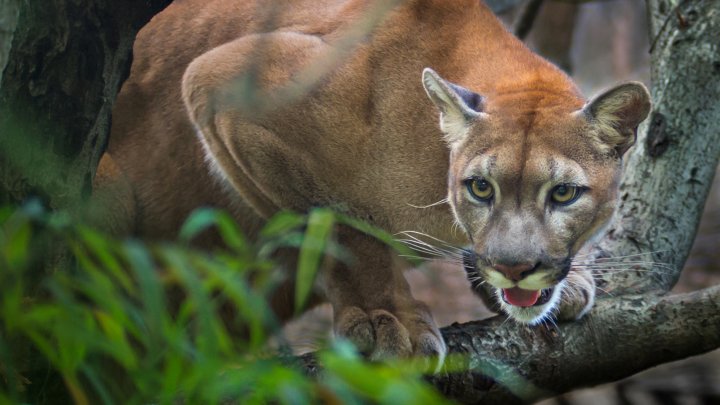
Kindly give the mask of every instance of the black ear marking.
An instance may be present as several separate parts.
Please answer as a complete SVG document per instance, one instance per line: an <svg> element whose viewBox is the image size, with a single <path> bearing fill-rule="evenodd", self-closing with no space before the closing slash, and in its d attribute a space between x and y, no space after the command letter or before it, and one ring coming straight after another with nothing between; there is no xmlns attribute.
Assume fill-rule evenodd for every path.
<svg viewBox="0 0 720 405"><path fill-rule="evenodd" d="M476 112L483 112L484 108L484 99L482 96L463 87L450 82L447 82L449 85L457 94L465 104L467 107Z"/></svg>

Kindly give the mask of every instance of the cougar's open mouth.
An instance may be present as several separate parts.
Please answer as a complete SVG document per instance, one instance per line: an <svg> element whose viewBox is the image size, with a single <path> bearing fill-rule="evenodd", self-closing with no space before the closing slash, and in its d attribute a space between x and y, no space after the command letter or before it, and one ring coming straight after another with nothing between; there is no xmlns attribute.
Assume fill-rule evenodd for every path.
<svg viewBox="0 0 720 405"><path fill-rule="evenodd" d="M550 301L554 288L549 288L541 290L525 290L518 287L506 289L501 289L501 296L504 302L510 305L521 307L527 307L543 305Z"/></svg>
<svg viewBox="0 0 720 405"><path fill-rule="evenodd" d="M488 305L500 305L494 310L503 312L516 321L523 324L535 325L548 317L552 317L560 301L561 295L566 283L565 278L570 268L569 259L567 266L563 266L555 284L547 288L536 290L527 290L519 287L505 288L498 288L490 285L477 268L477 257L475 253L466 249L463 255L463 264L472 288ZM493 294L492 299L486 296L483 292Z"/></svg>

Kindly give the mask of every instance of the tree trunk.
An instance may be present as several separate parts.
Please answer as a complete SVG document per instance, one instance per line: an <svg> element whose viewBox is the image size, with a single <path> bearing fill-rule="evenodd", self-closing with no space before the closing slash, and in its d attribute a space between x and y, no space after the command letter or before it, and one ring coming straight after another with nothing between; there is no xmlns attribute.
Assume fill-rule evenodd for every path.
<svg viewBox="0 0 720 405"><path fill-rule="evenodd" d="M132 44L137 31L172 0L96 0L92 1L46 0L40 1L0 0L0 205L19 202L30 196L39 196L52 208L69 208L90 194L94 172L109 134L110 111L121 84L129 72Z"/></svg>
<svg viewBox="0 0 720 405"><path fill-rule="evenodd" d="M14 32L17 26L17 22L19 15L19 4L14 0L0 0L0 87L2 84L3 73L7 64Z"/></svg>
<svg viewBox="0 0 720 405"><path fill-rule="evenodd" d="M645 126L645 136L641 137L626 165L626 175L621 185L621 204L608 235L594 252L601 257L610 252L616 256L652 251L652 261L666 264L671 270L658 266L653 267L651 275L641 272L619 274L606 277L608 283L601 287L615 294L627 292L668 291L676 282L689 253L720 156L720 131L717 124L720 119L720 47L717 40L720 36L720 4L716 2L692 2L653 0L648 2L652 43L652 92L654 108Z"/></svg>

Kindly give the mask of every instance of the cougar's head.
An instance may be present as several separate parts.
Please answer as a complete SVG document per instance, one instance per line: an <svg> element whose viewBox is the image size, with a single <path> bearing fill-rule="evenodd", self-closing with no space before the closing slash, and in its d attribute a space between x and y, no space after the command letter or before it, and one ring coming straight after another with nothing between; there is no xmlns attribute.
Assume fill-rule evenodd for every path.
<svg viewBox="0 0 720 405"><path fill-rule="evenodd" d="M487 98L443 79L430 68L423 71L423 84L430 98L440 111L440 126L450 149L448 181L448 199L456 219L468 236L470 243L465 261L469 278L480 278L497 298L506 313L520 322L537 323L553 311L557 306L575 255L609 220L614 210L622 156L635 141L637 127L650 111L649 93L641 83L624 83L584 104L572 85L565 87L546 82L527 87L497 88ZM474 288L481 288L479 283L474 283Z"/></svg>

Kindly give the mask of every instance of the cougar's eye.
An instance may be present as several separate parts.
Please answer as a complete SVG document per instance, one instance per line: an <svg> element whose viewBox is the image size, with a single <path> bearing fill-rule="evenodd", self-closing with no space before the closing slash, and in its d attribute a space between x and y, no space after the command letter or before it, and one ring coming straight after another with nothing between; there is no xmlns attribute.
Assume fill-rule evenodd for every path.
<svg viewBox="0 0 720 405"><path fill-rule="evenodd" d="M465 181L469 191L472 196L476 199L483 202L489 202L493 198L494 194L494 190L491 184L487 180L480 178L472 178Z"/></svg>
<svg viewBox="0 0 720 405"><path fill-rule="evenodd" d="M569 205L576 201L579 198L583 191L583 189L577 186L566 184L562 184L557 186L552 189L550 197L553 203L560 205Z"/></svg>

